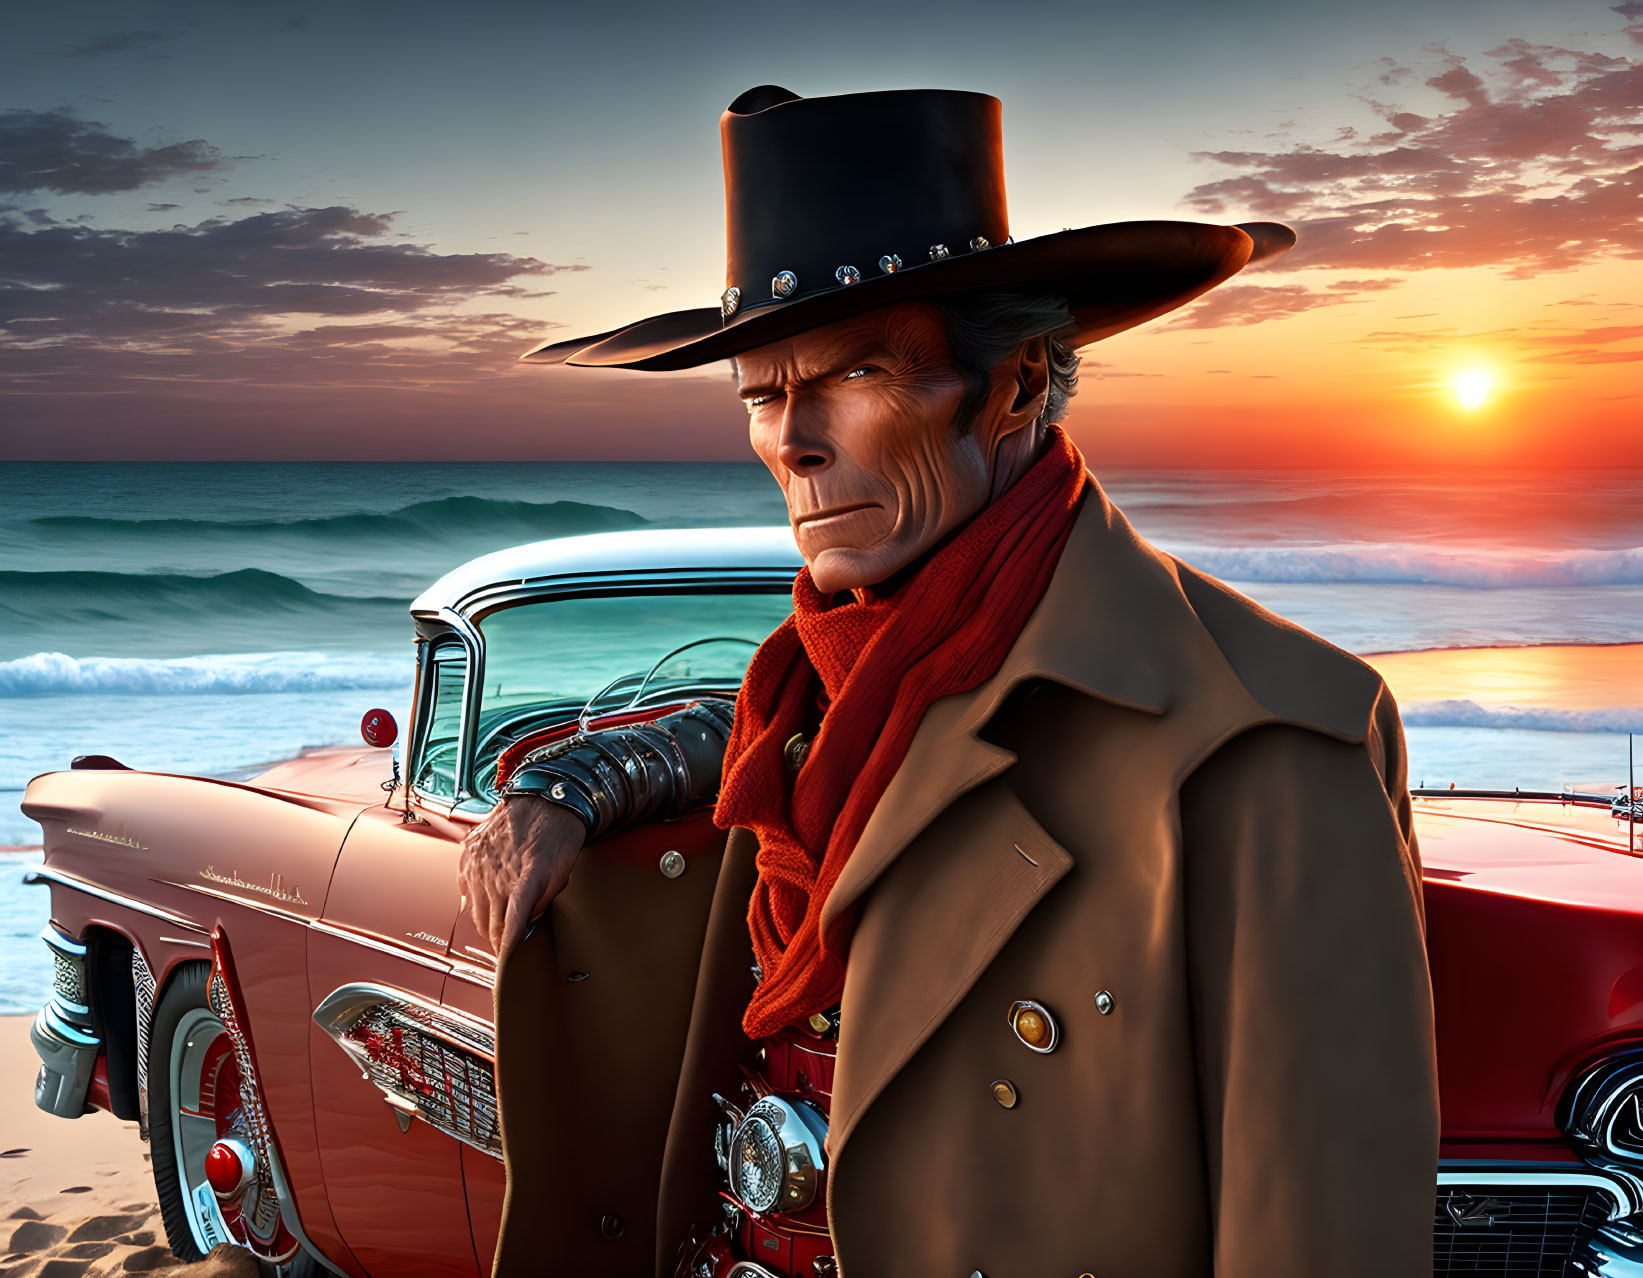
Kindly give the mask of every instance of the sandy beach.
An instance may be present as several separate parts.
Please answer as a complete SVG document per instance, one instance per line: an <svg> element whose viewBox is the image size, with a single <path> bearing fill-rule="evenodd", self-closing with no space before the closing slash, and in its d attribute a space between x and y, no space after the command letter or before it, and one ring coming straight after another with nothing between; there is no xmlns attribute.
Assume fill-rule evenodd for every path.
<svg viewBox="0 0 1643 1278"><path fill-rule="evenodd" d="M31 1100L38 1060L28 1037L32 1016L0 1016L0 1241L0 1278L75 1278L134 1273L211 1278L256 1274L247 1253L230 1254L227 1247L197 1265L181 1265L166 1245L149 1166L148 1146L139 1138L137 1126L99 1111L69 1122L41 1112Z"/></svg>

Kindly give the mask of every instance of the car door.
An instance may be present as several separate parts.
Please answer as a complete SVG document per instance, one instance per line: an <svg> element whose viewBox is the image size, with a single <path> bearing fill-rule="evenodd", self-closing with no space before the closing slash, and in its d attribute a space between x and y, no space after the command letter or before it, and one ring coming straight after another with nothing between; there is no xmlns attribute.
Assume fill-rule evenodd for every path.
<svg viewBox="0 0 1643 1278"><path fill-rule="evenodd" d="M461 837L471 825L417 805L408 816L397 803L368 809L355 821L343 845L321 918L310 932L310 993L316 1012L310 1031L315 1112L325 1179L338 1231L369 1273L459 1275L470 1278L480 1270L471 1241L463 1184L463 1142L412 1111L403 1094L421 1097L426 1108L443 1113L454 1097L440 1046L451 1026L442 1015L451 932L461 903L457 873ZM428 740L454 738L460 716L463 652L456 646L438 654L449 667L436 671L428 714ZM420 779L436 800L441 777L432 771Z"/></svg>

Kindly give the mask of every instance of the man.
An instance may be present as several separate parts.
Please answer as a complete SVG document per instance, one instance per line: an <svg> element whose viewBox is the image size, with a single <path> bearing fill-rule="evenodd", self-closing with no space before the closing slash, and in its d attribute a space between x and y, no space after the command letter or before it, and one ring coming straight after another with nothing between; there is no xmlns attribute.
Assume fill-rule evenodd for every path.
<svg viewBox="0 0 1643 1278"><path fill-rule="evenodd" d="M575 738L531 755L463 856L475 917L505 959L498 997L499 1075L511 1186L497 1272L653 1272L583 1237L532 1234L554 1185L536 1164L570 1155L528 1128L539 1099L508 1063L511 1041L556 1050L519 1029L550 980L521 977L526 930L609 833L712 800L730 839L718 872L670 1118L633 1165L658 1167L654 1274L673 1275L1270 1278L1428 1274L1438 1135L1436 1070L1419 869L1398 710L1373 669L1138 537L1057 425L1076 382L1076 347L1175 308L1293 239L1283 228L1130 222L1011 243L1003 203L997 101L979 94L915 91L805 100L769 85L742 95L723 116L730 265L719 312L685 311L532 353L543 360L667 370L732 357L755 451L782 487L805 566L794 585L795 612L755 654L734 709L706 702L645 725Z"/></svg>

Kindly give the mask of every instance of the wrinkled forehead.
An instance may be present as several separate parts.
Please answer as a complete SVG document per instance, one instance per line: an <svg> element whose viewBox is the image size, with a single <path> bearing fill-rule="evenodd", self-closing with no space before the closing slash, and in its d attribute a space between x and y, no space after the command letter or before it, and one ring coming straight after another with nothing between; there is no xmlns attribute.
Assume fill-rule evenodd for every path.
<svg viewBox="0 0 1643 1278"><path fill-rule="evenodd" d="M844 318L740 354L730 360L733 375L741 386L793 378L800 379L824 374L841 364L872 360L890 362L902 368L918 364L951 362L941 312L921 301L906 301Z"/></svg>

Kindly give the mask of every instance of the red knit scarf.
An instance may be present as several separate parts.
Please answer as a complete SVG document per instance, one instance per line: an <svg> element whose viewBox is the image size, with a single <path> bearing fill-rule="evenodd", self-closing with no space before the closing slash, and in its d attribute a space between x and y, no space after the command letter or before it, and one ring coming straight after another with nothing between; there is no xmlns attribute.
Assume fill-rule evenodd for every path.
<svg viewBox="0 0 1643 1278"><path fill-rule="evenodd" d="M741 686L714 820L719 827L746 826L759 838L758 875L747 918L762 977L743 1019L744 1032L755 1039L831 1006L840 998L855 910L822 935L821 908L904 755L928 707L940 697L973 689L996 673L1048 584L1070 530L1087 475L1082 456L1060 428L1052 428L1046 454L995 502L985 508L889 594L835 604L815 589L807 567L796 576L793 614L758 648ZM784 759L784 744L813 716L819 679L826 712L801 770L792 778Z"/></svg>

